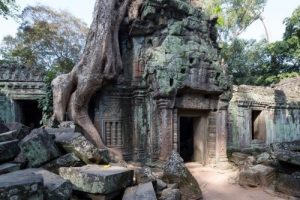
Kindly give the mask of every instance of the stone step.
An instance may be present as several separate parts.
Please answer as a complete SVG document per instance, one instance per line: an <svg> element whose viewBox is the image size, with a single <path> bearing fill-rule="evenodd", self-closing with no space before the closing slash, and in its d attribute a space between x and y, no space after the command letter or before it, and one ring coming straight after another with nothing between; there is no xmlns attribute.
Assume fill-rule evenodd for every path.
<svg viewBox="0 0 300 200"><path fill-rule="evenodd" d="M20 151L18 144L19 141L17 140L11 140L13 141L0 142L0 163L7 161L9 161L13 159L13 158L17 156Z"/></svg>
<svg viewBox="0 0 300 200"><path fill-rule="evenodd" d="M72 167L68 168L64 167L60 168L59 171L60 176L65 179L70 180L76 190L96 194L109 194L123 189L132 184L134 171L123 167L103 165L87 165L82 167Z"/></svg>

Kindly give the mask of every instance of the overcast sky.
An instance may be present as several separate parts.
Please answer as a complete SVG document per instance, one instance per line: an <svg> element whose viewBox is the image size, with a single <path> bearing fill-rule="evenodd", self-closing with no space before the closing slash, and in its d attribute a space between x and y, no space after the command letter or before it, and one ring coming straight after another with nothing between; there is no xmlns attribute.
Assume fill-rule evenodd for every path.
<svg viewBox="0 0 300 200"><path fill-rule="evenodd" d="M263 15L267 26L270 33L271 41L281 40L284 31L284 27L283 20L287 17L291 16L292 13L295 8L300 5L300 0L268 0L268 2ZM49 6L58 9L67 10L75 16L81 19L88 24L90 24L92 19L92 13L95 0L15 0L21 9L28 5L35 5L40 4ZM17 32L18 23L11 19L6 20L0 17L0 41L7 34L13 35ZM251 38L256 39L260 39L265 37L265 33L262 24L258 21L252 25L248 28L246 32L242 34L242 38L250 39Z"/></svg>

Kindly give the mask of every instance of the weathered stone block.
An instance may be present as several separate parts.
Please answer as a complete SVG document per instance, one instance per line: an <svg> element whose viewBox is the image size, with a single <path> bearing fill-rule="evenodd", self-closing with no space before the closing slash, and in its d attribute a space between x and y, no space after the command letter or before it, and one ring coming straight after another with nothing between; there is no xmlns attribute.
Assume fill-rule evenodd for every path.
<svg viewBox="0 0 300 200"><path fill-rule="evenodd" d="M157 181L156 180L156 179L154 175L152 173L151 169L148 167L145 167L141 168L135 169L135 179L138 185L139 184L149 182Z"/></svg>
<svg viewBox="0 0 300 200"><path fill-rule="evenodd" d="M168 188L164 190L163 190L160 198L158 199L161 200L180 200L181 198L180 190L178 189L172 189Z"/></svg>
<svg viewBox="0 0 300 200"><path fill-rule="evenodd" d="M53 133L55 136L55 142L61 147L65 150L70 153L73 153L84 162L88 164L97 163L108 163L109 161L109 154L108 150L101 150L96 147L96 146L89 141L81 134L77 132L74 132L74 129L64 129L68 131L62 131L58 129L57 128L57 132Z"/></svg>
<svg viewBox="0 0 300 200"><path fill-rule="evenodd" d="M15 163L3 163L5 164L1 164L0 167L0 175L8 173L19 170L20 169L20 165Z"/></svg>
<svg viewBox="0 0 300 200"><path fill-rule="evenodd" d="M259 164L252 167L250 167L241 171L239 177L239 184L245 186L250 186L255 187L260 185L261 186L266 187L270 185L273 181L275 176L275 173L274 168L262 165Z"/></svg>
<svg viewBox="0 0 300 200"><path fill-rule="evenodd" d="M249 155L247 154L242 153L238 152L234 152L233 154L232 152L232 156L230 160L231 161L236 164L236 165L241 166L245 163L244 162Z"/></svg>
<svg viewBox="0 0 300 200"><path fill-rule="evenodd" d="M300 197L300 174L299 172L291 175L285 174L279 174L277 177L275 186L275 190L279 192L285 193L285 194L297 197Z"/></svg>
<svg viewBox="0 0 300 200"><path fill-rule="evenodd" d="M91 193L108 194L125 188L131 184L133 180L133 171L122 167L115 166L111 166L107 167L108 166L92 165L88 165L81 167L73 167L67 168L63 167L59 169L59 174L64 178L71 181L71 182L75 187L75 189L81 191Z"/></svg>
<svg viewBox="0 0 300 200"><path fill-rule="evenodd" d="M17 156L20 151L19 147L18 146L18 140L11 140L13 141L4 142L0 142L0 163L6 161L12 160L13 158Z"/></svg>
<svg viewBox="0 0 300 200"><path fill-rule="evenodd" d="M45 196L45 199L50 200L69 200L72 194L72 185L69 181L65 180L59 176L46 170L38 169L29 169L24 171L26 172L24 173L33 173L37 175L43 176L44 186L46 189L44 196Z"/></svg>
<svg viewBox="0 0 300 200"><path fill-rule="evenodd" d="M18 171L6 174L0 176L0 199L2 200L25 199L38 200L42 200L44 199L43 192L43 177L40 175L35 174L32 172L29 173L25 170L21 170L19 171Z"/></svg>
<svg viewBox="0 0 300 200"><path fill-rule="evenodd" d="M10 131L2 133L0 135L0 142L10 141L16 139L15 137L16 131Z"/></svg>
<svg viewBox="0 0 300 200"><path fill-rule="evenodd" d="M10 131L9 130L9 128L4 125L4 124L0 122L0 134L3 133Z"/></svg>
<svg viewBox="0 0 300 200"><path fill-rule="evenodd" d="M28 161L28 165L32 167L36 167L40 166L45 163L60 156L60 152L57 147L54 143L52 136L47 133L44 129L35 129L21 141L19 145L21 149L22 153L26 158Z"/></svg>
<svg viewBox="0 0 300 200"><path fill-rule="evenodd" d="M59 168L62 167L74 167L83 165L83 164L79 158L73 153L69 153L67 154L62 156L42 166L42 168L47 169L47 170L57 174L59 173Z"/></svg>
<svg viewBox="0 0 300 200"><path fill-rule="evenodd" d="M25 136L30 134L30 128L20 123L16 122L10 122L12 123L8 123L4 124L9 128L10 131L16 131L15 135L15 139L23 139Z"/></svg>
<svg viewBox="0 0 300 200"><path fill-rule="evenodd" d="M256 163L259 164L266 163L266 164L272 161L270 161L271 156L268 152L264 152L264 153L259 154L257 157Z"/></svg>
<svg viewBox="0 0 300 200"><path fill-rule="evenodd" d="M177 152L173 151L172 154L169 159L164 168L164 172L163 179L166 183L178 183L181 194L183 199L202 199L202 192L196 180L188 170L185 165L182 158L180 156Z"/></svg>
<svg viewBox="0 0 300 200"><path fill-rule="evenodd" d="M154 190L153 186L151 182L146 183L140 184L136 186L130 187L126 189L123 197L122 200L156 200L156 194Z"/></svg>

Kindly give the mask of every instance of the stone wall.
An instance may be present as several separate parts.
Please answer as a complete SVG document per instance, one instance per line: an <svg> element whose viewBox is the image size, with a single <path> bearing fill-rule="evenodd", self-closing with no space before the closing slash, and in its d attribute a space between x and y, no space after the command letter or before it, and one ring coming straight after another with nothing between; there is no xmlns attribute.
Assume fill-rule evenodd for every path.
<svg viewBox="0 0 300 200"><path fill-rule="evenodd" d="M235 86L233 90L233 97L230 102L229 109L229 146L240 148L262 146L275 142L280 142L298 140L300 139L300 91L299 87L300 81L300 77L287 79L272 87L240 86ZM255 117L255 112L258 113L263 127L259 129L265 129L265 133L266 135L264 140L257 140L253 135L253 117Z"/></svg>
<svg viewBox="0 0 300 200"><path fill-rule="evenodd" d="M224 67L220 65L216 40L215 24L204 15L201 10L194 7L185 0L170 0L166 1L152 0L141 1L135 0L121 29L120 39L124 70L114 84L101 91L95 98L96 109L93 115L95 124L108 146L121 149L125 158L142 161L159 159L166 160L174 149L180 152L180 118L185 116L197 118L207 128L198 130L193 137L197 144L197 134L204 134L205 141L199 140L205 145L204 156L207 163L215 163L222 158L226 158L226 141L227 135L226 122L230 83L226 75ZM207 113L206 117L202 116L203 112ZM196 146L194 154L197 154Z"/></svg>
<svg viewBox="0 0 300 200"><path fill-rule="evenodd" d="M17 66L13 64L9 65L4 65L0 66L0 119L6 122L11 122L15 121L20 122L22 113L18 101L29 100L33 100L35 101L42 97L45 93L44 91L43 72L37 69L29 69L25 67L21 66Z"/></svg>

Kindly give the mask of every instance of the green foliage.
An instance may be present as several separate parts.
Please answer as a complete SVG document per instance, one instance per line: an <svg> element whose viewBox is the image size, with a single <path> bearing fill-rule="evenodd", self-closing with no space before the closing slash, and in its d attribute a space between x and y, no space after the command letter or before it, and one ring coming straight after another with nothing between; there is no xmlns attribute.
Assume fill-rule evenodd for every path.
<svg viewBox="0 0 300 200"><path fill-rule="evenodd" d="M267 0L202 0L201 5L209 16L213 17L214 16L218 16L218 22L220 34L222 41L230 41L234 39L238 36L250 25L255 21L259 19L264 9Z"/></svg>
<svg viewBox="0 0 300 200"><path fill-rule="evenodd" d="M15 16L16 12L18 9L17 5L15 4L15 0L0 0L0 16L2 16L6 18L9 16Z"/></svg>
<svg viewBox="0 0 300 200"><path fill-rule="evenodd" d="M296 76L300 74L300 5L293 13L291 17L284 20L286 27L283 40L272 43L267 43L267 41L251 41L236 39L231 42L224 43L221 52L225 61L228 65L229 71L232 74L234 83L239 84L269 85L273 83L276 83L283 79Z"/></svg>
<svg viewBox="0 0 300 200"><path fill-rule="evenodd" d="M45 72L44 80L46 84L45 91L46 95L39 102L39 106L43 113L43 123L46 123L52 114L52 98L51 81L59 74L64 73L68 73L79 60L84 47L86 35L88 30L87 25L69 13L64 11L56 11L44 6L38 6L34 7L30 6L25 8L20 16L21 20L21 24L18 30L16 37L8 36L3 39L0 51L0 57L6 62L11 62L26 66L30 68L42 68Z"/></svg>
<svg viewBox="0 0 300 200"><path fill-rule="evenodd" d="M12 60L28 67L40 67L46 70L56 68L63 72L69 71L79 59L85 42L85 38L88 30L86 24L73 16L69 13L64 11L56 11L44 6L39 6L33 7L29 6L24 9L21 15L21 19L22 21L17 33L16 37L8 36L4 38L1 48L1 56L6 60Z"/></svg>
<svg viewBox="0 0 300 200"><path fill-rule="evenodd" d="M236 39L231 43L224 43L221 52L222 57L225 61L228 66L228 71L233 77L233 84L256 84L257 76L258 76L265 71L268 58L265 50L267 46L267 41L264 40L260 41L250 40Z"/></svg>

